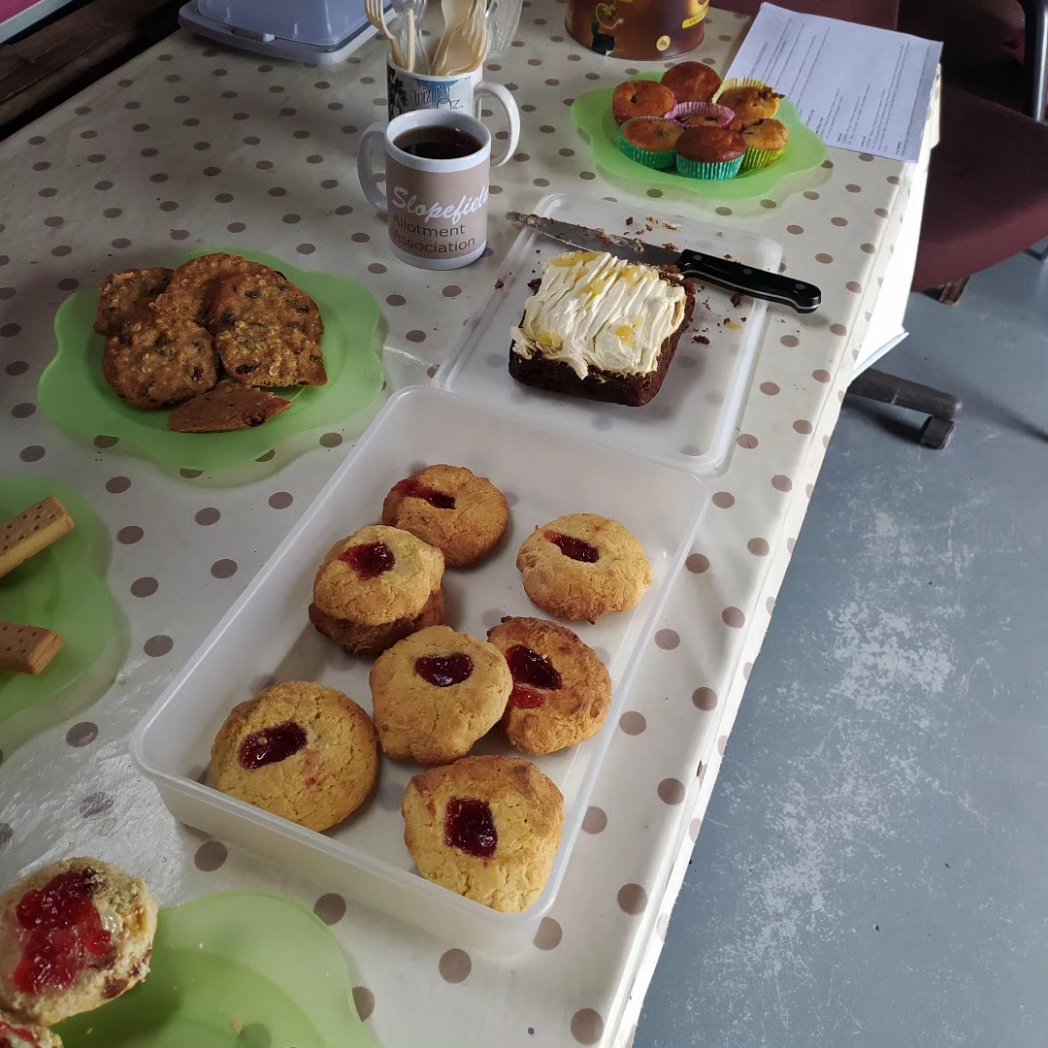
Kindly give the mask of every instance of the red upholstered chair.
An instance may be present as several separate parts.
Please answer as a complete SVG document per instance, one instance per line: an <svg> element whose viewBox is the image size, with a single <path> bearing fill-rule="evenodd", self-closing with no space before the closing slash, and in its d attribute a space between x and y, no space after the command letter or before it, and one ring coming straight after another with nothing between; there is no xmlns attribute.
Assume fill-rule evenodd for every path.
<svg viewBox="0 0 1048 1048"><path fill-rule="evenodd" d="M1048 126L1019 113L947 84L943 89L940 141L932 153L913 290L938 290L940 301L955 302L969 277L1048 238ZM923 445L942 449L951 437L960 400L946 393L870 368L854 378L848 393L911 409L929 415L917 437ZM899 0L781 0L782 5L807 13L826 15L894 29ZM942 6L944 20L961 6L953 0L948 5L937 0L903 0L903 10L911 3L926 9ZM755 13L761 0L714 0L715 6ZM1048 7L1048 0L1023 0L1028 9ZM971 25L985 27L985 22L972 21ZM934 28L924 35L935 36Z"/></svg>

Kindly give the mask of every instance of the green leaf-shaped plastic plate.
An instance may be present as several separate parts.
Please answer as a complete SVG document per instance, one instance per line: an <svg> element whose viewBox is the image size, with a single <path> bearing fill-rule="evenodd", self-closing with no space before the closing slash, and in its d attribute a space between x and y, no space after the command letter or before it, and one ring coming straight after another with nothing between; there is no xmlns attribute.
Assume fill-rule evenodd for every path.
<svg viewBox="0 0 1048 1048"><path fill-rule="evenodd" d="M60 1024L57 1029L68 1048L355 1048L373 1048L374 1042L355 1011L346 956L331 932L310 912L285 897L260 893L222 893L160 912L149 977L141 984L111 1003Z"/></svg>
<svg viewBox="0 0 1048 1048"><path fill-rule="evenodd" d="M104 340L93 331L98 299L97 288L76 290L59 308L55 318L57 352L41 376L38 388L39 405L55 423L82 436L114 435L156 461L175 467L211 471L246 465L292 435L315 428L343 424L372 402L383 386L383 376L376 336L380 315L378 303L361 284L341 276L298 269L270 255L238 249L209 249L179 258L175 266L212 250L225 250L281 271L316 301L326 328L321 344L329 380L325 386L276 391L293 401L292 407L260 427L213 434L172 433L168 427L169 411L147 412L131 408L114 393L103 379L101 368Z"/></svg>
<svg viewBox="0 0 1048 1048"><path fill-rule="evenodd" d="M53 708L53 698L69 693L106 652L117 626L116 606L105 579L108 546L103 525L86 500L72 488L43 477L0 478L0 519L6 520L49 495L59 498L77 524L72 531L0 579L0 619L50 629L63 637L65 644L48 667L37 676L0 672L0 724L16 716L23 721L31 720L34 730L70 712L64 699L60 709Z"/></svg>
<svg viewBox="0 0 1048 1048"><path fill-rule="evenodd" d="M825 143L803 123L792 104L786 98L781 101L778 118L790 131L790 142L784 157L772 166L743 173L732 179L720 181L689 178L678 174L673 169L661 171L647 167L625 156L619 149L619 129L612 114L612 88L588 92L573 103L571 111L577 126L587 137L596 163L610 176L628 182L641 183L645 189L656 187L718 200L738 200L768 195L792 176L818 168L828 156ZM659 80L659 74L646 74L635 79Z"/></svg>

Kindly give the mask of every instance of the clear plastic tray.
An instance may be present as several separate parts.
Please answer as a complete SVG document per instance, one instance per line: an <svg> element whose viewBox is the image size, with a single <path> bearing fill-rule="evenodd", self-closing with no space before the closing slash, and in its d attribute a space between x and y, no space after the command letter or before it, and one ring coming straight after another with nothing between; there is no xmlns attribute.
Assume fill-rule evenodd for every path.
<svg viewBox="0 0 1048 1048"><path fill-rule="evenodd" d="M134 760L156 784L166 805L179 820L295 867L321 884L435 933L497 953L525 947L557 893L593 787L645 644L649 642L670 584L690 548L709 496L704 483L683 471L611 450L585 438L570 440L528 422L432 388L412 387L392 396L360 442L231 609L138 726L131 741ZM564 837L546 888L538 901L522 914L501 914L428 882L416 872L404 843L400 804L407 781L419 767L383 759L376 795L351 819L326 835L309 831L201 784L214 736L231 707L275 680L313 679L339 689L370 710L369 661L348 657L313 629L306 616L315 570L333 541L377 520L384 495L396 481L429 463L461 464L491 478L506 494L511 506L510 531L494 556L472 570L447 572L445 583L448 624L480 637L504 615L543 615L526 597L515 565L516 549L533 528L567 512L594 512L619 520L637 534L653 566L654 582L636 610L571 627L604 657L613 681L613 708L601 733L577 748L534 760L565 794ZM474 751L511 753L496 731Z"/></svg>
<svg viewBox="0 0 1048 1048"><path fill-rule="evenodd" d="M734 442L734 434L751 382L768 308L767 303L743 296L734 304L731 292L706 283L698 293L692 327L683 334L660 393L646 407L626 407L548 393L518 384L507 372L512 327L520 323L531 280L541 275L547 261L570 248L525 228L513 244L500 271L501 286L496 288L452 358L438 371L433 384L465 397L558 430L597 438L608 447L635 453L701 475L716 474L726 468ZM729 256L758 268L776 271L784 256L783 246L769 239L639 207L565 194L545 196L535 210L538 214L659 244Z"/></svg>

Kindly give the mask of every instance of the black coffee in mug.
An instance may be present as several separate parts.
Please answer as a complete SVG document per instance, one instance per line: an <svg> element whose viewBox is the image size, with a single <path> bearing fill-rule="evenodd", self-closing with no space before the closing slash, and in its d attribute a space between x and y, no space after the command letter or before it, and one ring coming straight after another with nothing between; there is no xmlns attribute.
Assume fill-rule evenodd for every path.
<svg viewBox="0 0 1048 1048"><path fill-rule="evenodd" d="M393 144L399 149L415 157L438 160L463 158L471 155L481 149L481 142L472 135L458 127L443 125L431 125L409 129L395 139Z"/></svg>

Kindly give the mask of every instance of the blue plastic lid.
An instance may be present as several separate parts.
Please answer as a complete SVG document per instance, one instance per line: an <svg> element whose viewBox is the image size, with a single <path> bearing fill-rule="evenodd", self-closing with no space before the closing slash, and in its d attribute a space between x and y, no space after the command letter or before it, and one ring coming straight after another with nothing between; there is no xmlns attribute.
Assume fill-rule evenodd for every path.
<svg viewBox="0 0 1048 1048"><path fill-rule="evenodd" d="M285 0L197 0L196 10L206 18L255 34L270 34L277 38L315 47L331 47L339 44L359 31L361 25L366 19L363 0L296 0L292 4Z"/></svg>

